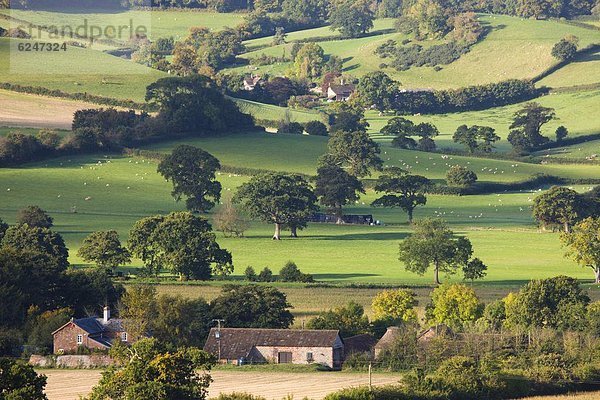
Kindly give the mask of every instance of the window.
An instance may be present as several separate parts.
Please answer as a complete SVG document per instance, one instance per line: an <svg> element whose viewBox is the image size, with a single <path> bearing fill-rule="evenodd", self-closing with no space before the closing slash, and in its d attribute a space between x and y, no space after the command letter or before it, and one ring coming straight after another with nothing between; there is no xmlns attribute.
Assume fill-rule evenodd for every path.
<svg viewBox="0 0 600 400"><path fill-rule="evenodd" d="M77 336L77 344L79 345L83 344L83 335L79 334Z"/></svg>
<svg viewBox="0 0 600 400"><path fill-rule="evenodd" d="M307 362L311 363L312 362L314 361L313 354L312 352L307 352L306 357Z"/></svg>
<svg viewBox="0 0 600 400"><path fill-rule="evenodd" d="M127 332L122 332L121 335L121 341L125 342L129 341L128 340Z"/></svg>
<svg viewBox="0 0 600 400"><path fill-rule="evenodd" d="M278 363L282 364L287 363L292 363L292 353L290 352L279 352L278 355Z"/></svg>

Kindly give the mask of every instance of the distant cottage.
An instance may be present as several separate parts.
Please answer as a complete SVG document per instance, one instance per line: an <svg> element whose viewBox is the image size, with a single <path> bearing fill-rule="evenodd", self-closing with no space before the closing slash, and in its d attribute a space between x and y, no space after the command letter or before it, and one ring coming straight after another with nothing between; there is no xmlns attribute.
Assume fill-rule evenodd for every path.
<svg viewBox="0 0 600 400"><path fill-rule="evenodd" d="M327 97L328 101L346 101L351 98L355 91L355 85L351 84L339 84L341 85L330 84L327 90Z"/></svg>
<svg viewBox="0 0 600 400"><path fill-rule="evenodd" d="M341 368L344 356L344 344L337 330L308 330L286 329L223 328L212 328L205 345L204 350L216 356L220 362L239 365L247 363L310 364L314 363L324 365L333 368Z"/></svg>
<svg viewBox="0 0 600 400"><path fill-rule="evenodd" d="M55 354L72 353L76 352L81 347L91 350L106 350L110 348L115 340L119 340L128 344L131 340L123 326L121 319L111 319L109 307L104 307L103 318L90 317L88 318L72 319L52 333L53 337L53 348Z"/></svg>
<svg viewBox="0 0 600 400"><path fill-rule="evenodd" d="M251 91L255 89L256 85L260 82L261 78L260 76L250 75L244 78L243 82L244 90L249 91Z"/></svg>

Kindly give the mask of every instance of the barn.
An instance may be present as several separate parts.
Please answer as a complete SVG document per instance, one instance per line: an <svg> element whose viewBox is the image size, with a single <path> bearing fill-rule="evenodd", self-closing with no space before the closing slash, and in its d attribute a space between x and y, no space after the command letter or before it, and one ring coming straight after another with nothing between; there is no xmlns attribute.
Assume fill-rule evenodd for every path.
<svg viewBox="0 0 600 400"><path fill-rule="evenodd" d="M337 330L266 329L243 328L212 328L205 344L204 350L216 356L220 362L239 365L248 363L311 364L321 364L335 369L341 367L344 355L344 344Z"/></svg>

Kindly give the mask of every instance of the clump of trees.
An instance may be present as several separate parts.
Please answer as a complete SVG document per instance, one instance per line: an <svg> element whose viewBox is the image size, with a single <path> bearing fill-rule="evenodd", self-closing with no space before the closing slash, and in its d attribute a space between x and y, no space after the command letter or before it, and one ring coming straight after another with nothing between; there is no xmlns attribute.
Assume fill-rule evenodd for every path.
<svg viewBox="0 0 600 400"><path fill-rule="evenodd" d="M500 137L495 133L495 129L490 127L474 125L470 127L466 125L460 125L453 135L453 142L464 145L471 154L478 152L487 153L491 153L494 148L494 143L500 140Z"/></svg>
<svg viewBox="0 0 600 400"><path fill-rule="evenodd" d="M364 314L364 308L360 305L354 302L349 302L346 306L338 307L321 313L317 316L309 320L305 326L309 329L325 329L340 330L341 337L346 337L360 334L369 333L371 329L368 317Z"/></svg>
<svg viewBox="0 0 600 400"><path fill-rule="evenodd" d="M433 124L424 122L415 125L412 121L402 117L392 117L380 131L386 135L395 136L392 141L392 146L404 149L427 151L434 151L437 147L433 138L439 135L439 130ZM417 141L414 137L420 138Z"/></svg>
<svg viewBox="0 0 600 400"><path fill-rule="evenodd" d="M128 247L132 254L143 261L146 274L153 275L162 270L167 270L178 275L182 280L191 279L207 280L214 276L225 276L233 272L232 256L226 249L221 249L212 230L211 226L205 218L195 216L188 212L174 212L165 216L159 215L144 218L136 222L129 233Z"/></svg>
<svg viewBox="0 0 600 400"><path fill-rule="evenodd" d="M365 190L361 181L338 165L333 163L328 163L326 159L324 164L318 167L315 185L315 194L319 199L320 204L332 211L337 218L337 224L342 224L343 206L358 200L361 193L365 194Z"/></svg>
<svg viewBox="0 0 600 400"><path fill-rule="evenodd" d="M589 199L573 190L565 187L553 186L548 190L534 198L533 203L533 217L539 222L543 229L552 228L559 226L563 227L564 231L569 233L572 225L585 217L587 213L593 212L593 208L588 207L593 200Z"/></svg>
<svg viewBox="0 0 600 400"><path fill-rule="evenodd" d="M312 275L304 273L303 274L293 261L288 261L280 271L278 277L281 282L302 282L307 283L314 282Z"/></svg>
<svg viewBox="0 0 600 400"><path fill-rule="evenodd" d="M449 186L460 187L464 188L471 186L475 184L478 178L476 173L463 166L457 165L453 165L447 172L446 176L446 180Z"/></svg>

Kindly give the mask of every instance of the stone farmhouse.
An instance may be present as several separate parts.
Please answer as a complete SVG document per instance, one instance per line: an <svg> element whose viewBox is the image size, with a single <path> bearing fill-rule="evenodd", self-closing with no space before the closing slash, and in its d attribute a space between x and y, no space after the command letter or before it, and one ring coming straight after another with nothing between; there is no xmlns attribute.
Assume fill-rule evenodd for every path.
<svg viewBox="0 0 600 400"><path fill-rule="evenodd" d="M52 333L53 337L53 349L55 354L74 353L80 348L85 348L89 350L108 350L116 339L126 343L132 342L123 326L121 319L111 319L109 307L104 307L103 314L103 318L92 317L76 319L72 319Z"/></svg>
<svg viewBox="0 0 600 400"><path fill-rule="evenodd" d="M337 330L310 330L288 329L219 328L212 328L205 344L204 350L216 356L220 362L238 365L249 363L264 363L321 364L335 369L341 367L344 357L344 343Z"/></svg>
<svg viewBox="0 0 600 400"><path fill-rule="evenodd" d="M327 90L327 97L328 101L346 101L351 98L355 91L355 85L351 84L339 84L341 85L330 84Z"/></svg>

